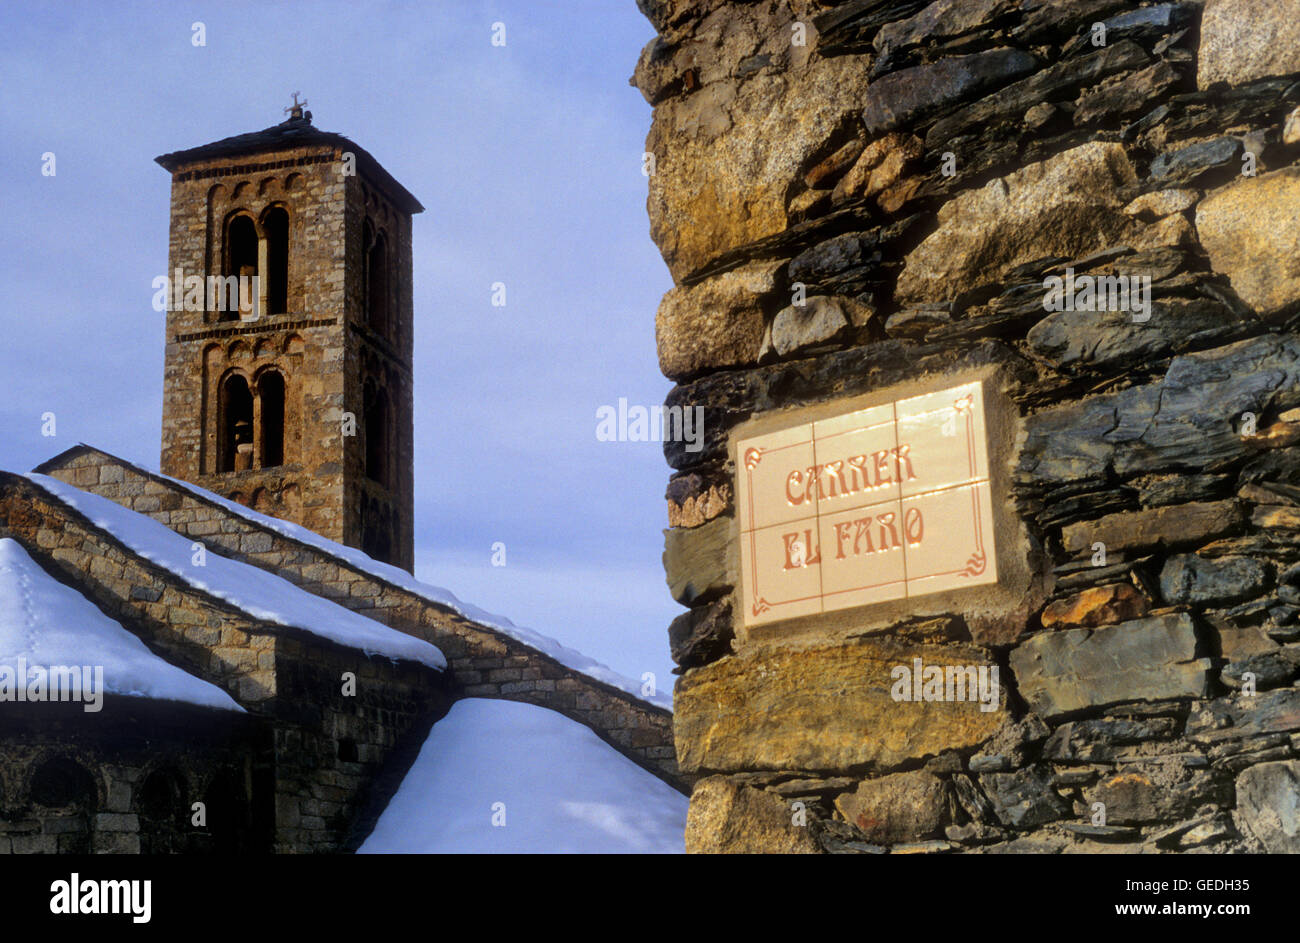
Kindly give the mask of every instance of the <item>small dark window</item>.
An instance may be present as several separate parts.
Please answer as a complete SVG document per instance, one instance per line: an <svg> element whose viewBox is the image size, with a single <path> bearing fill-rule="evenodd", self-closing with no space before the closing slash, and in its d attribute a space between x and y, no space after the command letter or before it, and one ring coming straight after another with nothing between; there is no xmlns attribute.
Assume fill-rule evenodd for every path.
<svg viewBox="0 0 1300 943"><path fill-rule="evenodd" d="M225 275L249 278L258 275L258 237L252 218L241 214L231 220L228 227L225 257ZM238 293L240 304L237 310L225 305L219 316L219 320L235 320L252 315L257 302L256 295L250 288Z"/></svg>
<svg viewBox="0 0 1300 943"><path fill-rule="evenodd" d="M266 293L268 314L287 313L288 291L289 221L287 212L281 207L277 206L270 209L264 217L263 226L267 243L267 254Z"/></svg>
<svg viewBox="0 0 1300 943"><path fill-rule="evenodd" d="M386 392L369 384L366 388L364 419L365 423L365 459L366 477L384 486L389 488L388 423L388 402Z"/></svg>
<svg viewBox="0 0 1300 943"><path fill-rule="evenodd" d="M223 383L221 392L222 440L219 452L219 470L223 472L249 470L253 464L253 399L246 380L241 375L233 374Z"/></svg>
<svg viewBox="0 0 1300 943"><path fill-rule="evenodd" d="M31 798L34 804L48 808L73 808L90 810L95 807L97 795L94 779L86 769L74 761L64 758L56 758L43 763L34 773L31 785Z"/></svg>
<svg viewBox="0 0 1300 943"><path fill-rule="evenodd" d="M341 738L338 742L338 759L342 761L351 762L358 762L359 756L356 741L351 738Z"/></svg>
<svg viewBox="0 0 1300 943"><path fill-rule="evenodd" d="M370 235L367 223L367 232L368 236L365 255L367 324L380 335L387 335L389 323L389 290L387 241L383 233Z"/></svg>
<svg viewBox="0 0 1300 943"><path fill-rule="evenodd" d="M260 405L261 435L261 466L267 468L282 465L284 461L285 399L285 383L283 377L279 372L272 370L263 374L258 381Z"/></svg>

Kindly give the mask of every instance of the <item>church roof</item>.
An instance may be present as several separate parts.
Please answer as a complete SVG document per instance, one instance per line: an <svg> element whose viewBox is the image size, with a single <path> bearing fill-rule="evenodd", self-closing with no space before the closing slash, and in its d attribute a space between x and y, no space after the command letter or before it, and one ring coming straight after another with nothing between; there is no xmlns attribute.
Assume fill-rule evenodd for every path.
<svg viewBox="0 0 1300 943"><path fill-rule="evenodd" d="M156 162L173 174L186 165L204 160L248 154L266 153L313 145L336 147L356 154L358 163L368 177L377 180L391 195L402 210L412 214L422 212L424 208L414 196L384 169L372 155L344 135L315 128L308 113L302 117L295 117L263 130L231 136L203 145L161 155L155 158Z"/></svg>

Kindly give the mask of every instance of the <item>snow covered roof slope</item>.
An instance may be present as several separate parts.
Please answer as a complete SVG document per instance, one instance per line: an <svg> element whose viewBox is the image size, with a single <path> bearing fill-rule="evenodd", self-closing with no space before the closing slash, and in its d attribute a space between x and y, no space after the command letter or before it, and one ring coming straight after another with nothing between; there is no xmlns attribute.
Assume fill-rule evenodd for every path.
<svg viewBox="0 0 1300 943"><path fill-rule="evenodd" d="M422 582L403 569L373 559L359 550L332 541L302 526L260 513L191 483L155 472L113 456L116 461L135 468L139 473L157 478L263 528L299 542L345 562L358 570L438 605L444 606L470 620L493 629L554 659L564 666L659 707L671 709L671 694L659 691L652 696L643 695L641 682L628 677L542 633L516 625L509 618L493 614L460 600L448 590ZM83 443L77 447L103 452ZM33 480L45 481L44 476L32 475Z"/></svg>
<svg viewBox="0 0 1300 943"><path fill-rule="evenodd" d="M683 853L688 798L610 747L584 726L556 712L526 703L501 700L460 699L433 728L415 762L359 852L363 853Z"/></svg>
<svg viewBox="0 0 1300 943"><path fill-rule="evenodd" d="M195 565L191 540L146 516L45 475L33 473L26 477L106 530L140 556L171 572L191 586L228 602L257 619L299 628L319 637L374 655L419 662L442 670L448 665L442 652L431 643L400 632L308 592L265 570L211 553L204 555L204 565Z"/></svg>
<svg viewBox="0 0 1300 943"><path fill-rule="evenodd" d="M243 710L224 690L177 667L151 652L143 641L112 619L74 589L53 578L35 562L15 539L0 537L0 667L12 670L18 684L26 684L25 676L36 666L47 672L55 666L102 668L102 693L185 702L211 708L238 711ZM73 686L84 702L96 682L77 673Z"/></svg>

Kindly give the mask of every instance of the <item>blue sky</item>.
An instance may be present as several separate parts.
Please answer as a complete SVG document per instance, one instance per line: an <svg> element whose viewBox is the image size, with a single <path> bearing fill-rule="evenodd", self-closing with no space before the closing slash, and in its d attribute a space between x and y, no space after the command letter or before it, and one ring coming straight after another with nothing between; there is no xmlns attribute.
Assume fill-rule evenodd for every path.
<svg viewBox="0 0 1300 943"><path fill-rule="evenodd" d="M626 81L653 30L630 0L443 0L424 4L334 3L5 4L0 11L0 51L6 95L0 97L0 206L0 274L8 292L0 351L0 468L23 471L81 440L157 469L162 385L163 324L151 305L153 278L166 273L169 179L154 156L277 123L294 90L303 92L318 127L348 135L376 156L427 208L414 223L417 576L552 636L632 676L654 671L662 689L671 685L665 626L680 609L666 593L661 562L666 468L658 443L596 441L596 410L603 405L660 403L671 386L656 369L653 314L671 279L648 235L641 157L651 109ZM57 416L57 438L42 438L40 416L49 410ZM507 306L492 307L489 289L497 280L507 284ZM41 154L55 153L57 176L41 176ZM491 566L493 543L506 544L506 567ZM506 24L506 47L490 43L495 22ZM205 25L206 47L191 44L195 21Z"/></svg>

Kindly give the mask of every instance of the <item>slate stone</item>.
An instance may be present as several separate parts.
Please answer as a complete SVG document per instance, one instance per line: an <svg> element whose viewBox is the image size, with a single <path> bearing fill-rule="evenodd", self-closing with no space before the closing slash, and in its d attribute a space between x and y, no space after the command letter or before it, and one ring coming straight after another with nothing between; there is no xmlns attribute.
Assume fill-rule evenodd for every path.
<svg viewBox="0 0 1300 943"><path fill-rule="evenodd" d="M933 63L904 69L884 76L869 84L862 116L868 134L876 134L908 124L927 113L972 97L986 90L1033 72L1039 64L1034 57L1020 50L1008 48L999 48L969 55L945 58Z"/></svg>
<svg viewBox="0 0 1300 943"><path fill-rule="evenodd" d="M1269 585L1268 570L1257 560L1246 556L1208 559L1192 554L1173 556L1167 561L1160 575L1160 589L1167 602L1173 605L1203 603L1245 598L1259 593Z"/></svg>
<svg viewBox="0 0 1300 943"><path fill-rule="evenodd" d="M1043 756L1053 760L1087 762L1106 762L1114 759L1116 752L1115 747L1153 740L1168 739L1176 734L1178 726L1176 719L1168 717L1134 718L1109 718L1091 719L1068 722L1058 727L1044 745Z"/></svg>
<svg viewBox="0 0 1300 943"><path fill-rule="evenodd" d="M1218 800L1225 801L1230 797L1227 787L1206 770L1188 770L1175 758L1163 758L1156 761L1132 765L1102 779L1085 791L1084 802L1089 809L1097 802L1104 803L1107 824L1126 825L1143 824L1164 821L1192 814L1198 806Z"/></svg>
<svg viewBox="0 0 1300 943"><path fill-rule="evenodd" d="M1136 840L1140 838L1140 830L1131 826L1115 825L1098 825L1075 823L1065 823L1061 826L1066 830L1082 837L1105 841L1127 842Z"/></svg>
<svg viewBox="0 0 1300 943"><path fill-rule="evenodd" d="M1159 61L1138 72L1114 77L1103 84L1083 92L1073 113L1073 122L1078 127L1088 127L1106 124L1139 113L1147 107L1151 101L1158 98L1183 80L1179 71L1165 61Z"/></svg>
<svg viewBox="0 0 1300 943"><path fill-rule="evenodd" d="M1080 87L1092 84L1108 76L1145 66L1152 60L1138 45L1127 40L1104 47L1084 57L1056 63L977 102L938 120L926 134L926 148L934 151L944 143L971 130L1002 122L1013 121L1018 122L1028 109L1043 102L1058 99Z"/></svg>
<svg viewBox="0 0 1300 943"><path fill-rule="evenodd" d="M1090 32L1090 25L1130 6L1128 0L1049 0L1033 4L1023 4L1026 14L1020 25L1011 30L1011 34L1018 42L1031 45L1069 37L1080 32Z"/></svg>
<svg viewBox="0 0 1300 943"><path fill-rule="evenodd" d="M734 542L731 538L735 519L724 515L696 528L675 528L664 531L665 545L663 560L668 585L673 598L684 605L693 605L719 595L734 586L738 571Z"/></svg>
<svg viewBox="0 0 1300 943"><path fill-rule="evenodd" d="M1253 697L1240 695L1193 705L1186 724L1185 735L1195 743L1214 744L1230 740L1238 740L1278 733L1300 730L1300 688L1277 688Z"/></svg>
<svg viewBox="0 0 1300 943"><path fill-rule="evenodd" d="M729 653L734 634L730 599L721 599L703 607L698 607L683 613L673 620L668 629L671 656L676 664L685 669L705 664Z"/></svg>
<svg viewBox="0 0 1300 943"><path fill-rule="evenodd" d="M1203 343L1215 338L1226 338L1238 325L1237 318L1220 304L1206 299L1191 300L1177 299L1151 302L1148 296L1145 321L1136 321L1132 311L1061 311L1050 313L1028 332L1027 343L1043 358L1067 368L1109 369L1127 363L1161 358L1193 339Z"/></svg>
<svg viewBox="0 0 1300 943"><path fill-rule="evenodd" d="M1289 760L1255 765L1241 772L1236 781L1236 820L1241 829L1255 838L1267 852L1275 854L1300 854L1300 761Z"/></svg>
<svg viewBox="0 0 1300 943"><path fill-rule="evenodd" d="M1245 446L1235 427L1244 411L1259 415L1293 406L1300 398L1300 337L1268 335L1234 343L1212 351L1175 357L1162 381L1039 411L1026 419L1026 439L1018 466L1018 479L1045 485L1104 475L1112 470L1126 477L1185 468L1202 474L1243 455Z"/></svg>
<svg viewBox="0 0 1300 943"><path fill-rule="evenodd" d="M1254 675L1255 689L1261 691L1288 683L1297 673L1296 663L1280 653L1258 653L1237 661L1230 662L1222 668L1221 677L1225 685L1234 688L1242 688L1243 674L1248 672Z"/></svg>
<svg viewBox="0 0 1300 943"><path fill-rule="evenodd" d="M1111 514L1094 521L1072 524L1062 529L1062 544L1068 553L1088 552L1096 541L1105 544L1107 551L1125 550L1203 542L1233 532L1242 526L1244 517L1240 503L1234 499L1212 502L1194 502Z"/></svg>
<svg viewBox="0 0 1300 943"><path fill-rule="evenodd" d="M1241 141L1233 137L1222 137L1201 142L1160 154L1151 163L1149 176L1165 185L1175 183L1187 184L1197 180L1208 171L1231 165L1234 172L1240 172L1242 147Z"/></svg>
<svg viewBox="0 0 1300 943"><path fill-rule="evenodd" d="M1032 828L1061 818L1067 811L1064 803L1051 788L1049 771L1045 767L1036 766L1012 773L995 773L980 775L980 782L993 807L994 813L1003 825L1019 828Z"/></svg>
<svg viewBox="0 0 1300 943"><path fill-rule="evenodd" d="M1209 659L1195 657L1196 635L1189 615L1182 613L1144 618L1106 628L1061 630L1038 633L1010 652L1010 664L1022 696L1036 712L1048 718L1119 702L1204 697L1208 686Z"/></svg>
<svg viewBox="0 0 1300 943"><path fill-rule="evenodd" d="M912 16L889 23L878 31L873 42L875 48L885 59L892 53L933 40L957 36L990 22L1018 6L1017 0L936 0Z"/></svg>

